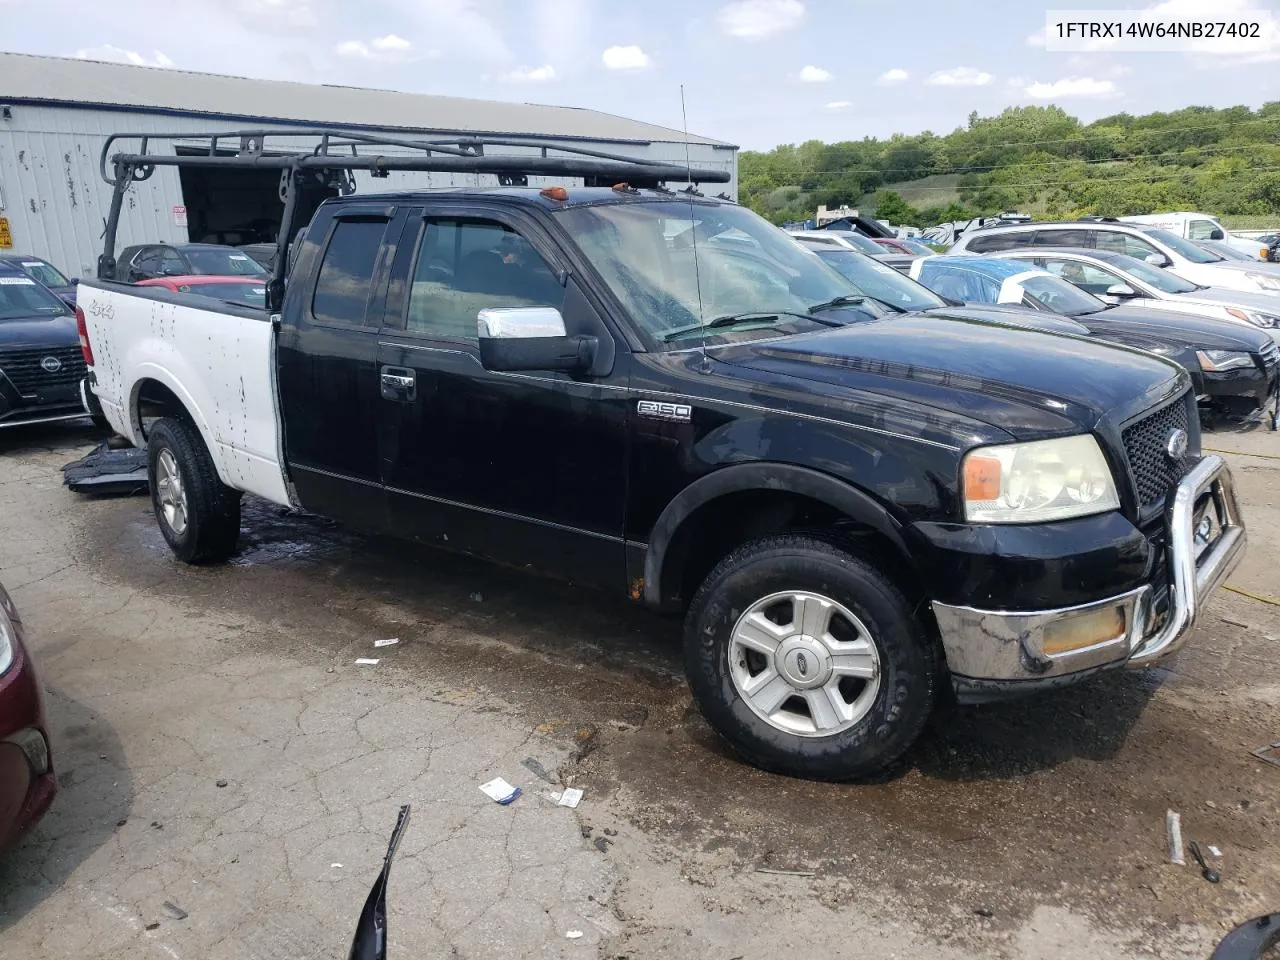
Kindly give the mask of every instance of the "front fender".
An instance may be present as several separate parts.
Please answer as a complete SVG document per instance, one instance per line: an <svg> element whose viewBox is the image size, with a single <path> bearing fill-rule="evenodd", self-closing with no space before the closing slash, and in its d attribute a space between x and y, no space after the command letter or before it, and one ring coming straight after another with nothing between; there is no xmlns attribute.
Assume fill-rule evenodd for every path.
<svg viewBox="0 0 1280 960"><path fill-rule="evenodd" d="M874 497L845 481L813 469L785 463L755 462L725 466L692 482L667 504L655 524L646 550L644 564L644 601L658 607L664 595L662 577L668 549L681 525L701 507L724 495L751 490L776 490L799 494L824 503L886 538L907 559L910 555L903 534L903 525Z"/></svg>

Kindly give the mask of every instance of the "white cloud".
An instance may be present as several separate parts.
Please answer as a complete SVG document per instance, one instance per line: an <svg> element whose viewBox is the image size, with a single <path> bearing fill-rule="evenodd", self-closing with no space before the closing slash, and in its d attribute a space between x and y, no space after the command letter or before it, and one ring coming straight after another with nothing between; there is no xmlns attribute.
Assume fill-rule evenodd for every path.
<svg viewBox="0 0 1280 960"><path fill-rule="evenodd" d="M939 71L932 74L926 82L930 85L939 86L984 86L990 84L994 78L992 74L969 67L958 67L951 70Z"/></svg>
<svg viewBox="0 0 1280 960"><path fill-rule="evenodd" d="M389 34L383 37L376 38L368 42L357 40L347 40L336 45L335 50L340 56L350 59L391 62L401 62L412 59L413 43L395 34Z"/></svg>
<svg viewBox="0 0 1280 960"><path fill-rule="evenodd" d="M505 82L516 83L531 83L546 82L555 79L556 73L552 65L546 64L533 68L523 67L498 75L498 79Z"/></svg>
<svg viewBox="0 0 1280 960"><path fill-rule="evenodd" d="M884 86L898 84L904 82L909 79L910 73L904 69L898 68L893 68L886 71L879 76L875 82L879 85Z"/></svg>
<svg viewBox="0 0 1280 960"><path fill-rule="evenodd" d="M799 81L806 83L822 83L830 81L833 75L827 70L811 65L805 65L799 73Z"/></svg>
<svg viewBox="0 0 1280 960"><path fill-rule="evenodd" d="M849 101L834 101L825 104L824 109L829 112L839 112L849 109L853 104Z"/></svg>
<svg viewBox="0 0 1280 960"><path fill-rule="evenodd" d="M412 21L417 35L431 37L433 44L462 58L478 59L490 62L511 62L513 56L500 28L486 13L493 6L474 0L414 0L414 2L397 4L397 9L401 16Z"/></svg>
<svg viewBox="0 0 1280 960"><path fill-rule="evenodd" d="M266 32L282 34L292 34L309 32L319 24L319 18L314 10L312 0L234 0L232 8L244 22Z"/></svg>
<svg viewBox="0 0 1280 960"><path fill-rule="evenodd" d="M159 50L153 51L154 56L149 59L134 51L128 50L109 44L105 44L96 47L79 49L74 54L75 58L130 64L138 66L172 68L176 65L169 57Z"/></svg>
<svg viewBox="0 0 1280 960"><path fill-rule="evenodd" d="M651 66L651 58L637 45L612 46L602 52L602 61L607 69L614 70L641 70Z"/></svg>
<svg viewBox="0 0 1280 960"><path fill-rule="evenodd" d="M1060 99L1090 97L1106 97L1113 96L1118 92L1115 83L1110 80L1101 80L1090 77L1070 77L1051 82L1033 82L1025 88L1025 94L1033 99Z"/></svg>
<svg viewBox="0 0 1280 960"><path fill-rule="evenodd" d="M803 22L806 13L804 3L799 0L736 0L721 8L718 14L718 20L722 30L731 36L751 40L757 40L798 27Z"/></svg>
<svg viewBox="0 0 1280 960"><path fill-rule="evenodd" d="M524 57L552 64L560 70L571 72L588 66L596 48L592 39L595 0L538 0L532 3L525 0L517 6L530 12L533 18L531 36L521 36L521 50Z"/></svg>
<svg viewBox="0 0 1280 960"><path fill-rule="evenodd" d="M1026 45L1034 47L1040 47L1042 48L1046 46L1046 35L1043 28L1025 37L1025 41Z"/></svg>

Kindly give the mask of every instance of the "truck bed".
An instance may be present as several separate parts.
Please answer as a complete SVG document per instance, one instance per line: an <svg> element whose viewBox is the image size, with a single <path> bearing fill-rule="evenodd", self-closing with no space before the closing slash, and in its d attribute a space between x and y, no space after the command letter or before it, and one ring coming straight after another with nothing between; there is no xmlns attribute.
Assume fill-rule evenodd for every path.
<svg viewBox="0 0 1280 960"><path fill-rule="evenodd" d="M222 481L230 487L285 505L291 503L282 465L282 444L275 384L275 331L268 312L153 287L145 288L112 281L86 280L79 285L78 303L83 311L93 355L94 390L112 427L140 448L146 443L138 413L138 397L149 380L167 388L183 405L203 437Z"/></svg>

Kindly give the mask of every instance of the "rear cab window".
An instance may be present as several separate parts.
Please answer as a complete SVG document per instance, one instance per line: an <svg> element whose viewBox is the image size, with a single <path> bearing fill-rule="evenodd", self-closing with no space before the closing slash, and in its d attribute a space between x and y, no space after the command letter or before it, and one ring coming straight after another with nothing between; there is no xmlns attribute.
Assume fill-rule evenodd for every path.
<svg viewBox="0 0 1280 960"><path fill-rule="evenodd" d="M366 326L367 306L373 287L374 276L387 226L387 219L336 219L321 261L312 300L312 318L319 323L342 326Z"/></svg>

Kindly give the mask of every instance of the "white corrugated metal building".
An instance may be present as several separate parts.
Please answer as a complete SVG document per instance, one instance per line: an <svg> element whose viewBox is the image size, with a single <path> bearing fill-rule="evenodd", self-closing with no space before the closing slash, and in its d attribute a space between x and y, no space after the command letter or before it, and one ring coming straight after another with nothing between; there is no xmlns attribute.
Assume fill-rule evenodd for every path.
<svg viewBox="0 0 1280 960"><path fill-rule="evenodd" d="M254 128L325 126L393 135L405 129L426 130L441 138L482 134L539 138L660 161L686 163L686 141L681 131L591 110L252 79L82 60L0 53L0 217L8 222L12 251L44 257L74 277L93 275L111 191L99 175L99 157L107 135L121 132L192 133ZM131 188L120 222L117 250L136 242L245 241L255 238L236 234L245 223L279 218L278 172L158 169L152 178ZM728 170L734 179L714 189L737 197L737 147L692 134L687 141L691 165ZM494 182L492 176L398 173L377 182L357 173L358 192Z"/></svg>

